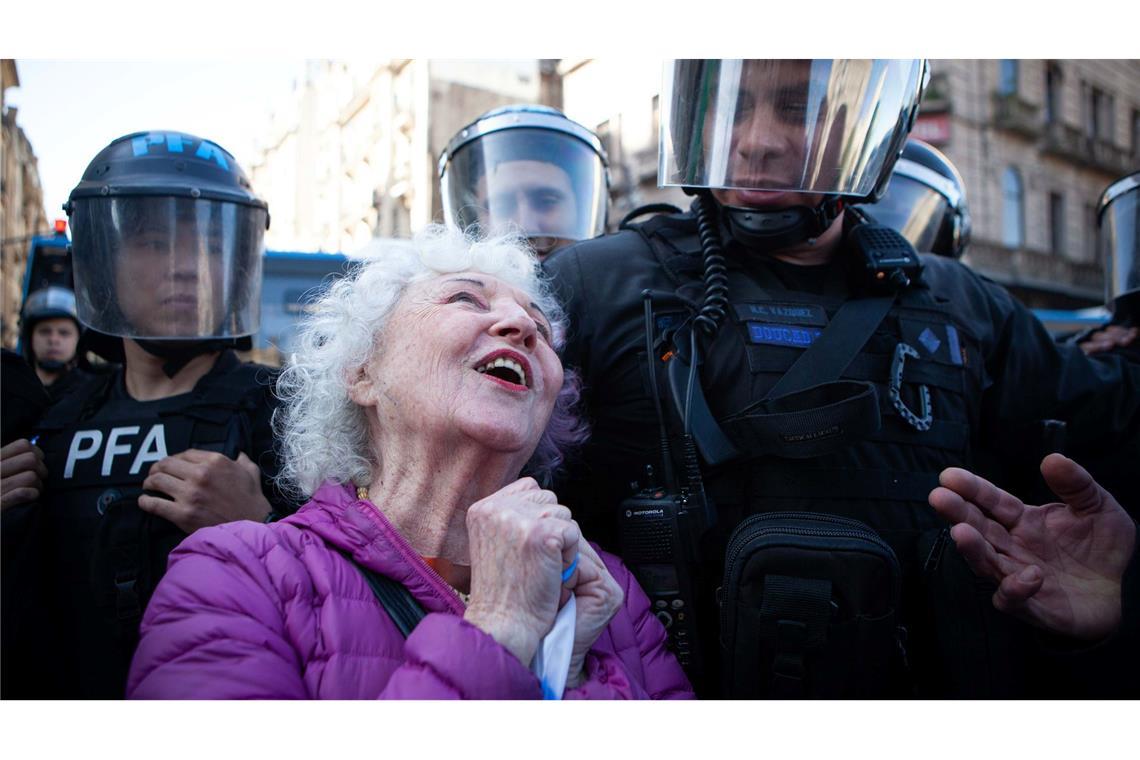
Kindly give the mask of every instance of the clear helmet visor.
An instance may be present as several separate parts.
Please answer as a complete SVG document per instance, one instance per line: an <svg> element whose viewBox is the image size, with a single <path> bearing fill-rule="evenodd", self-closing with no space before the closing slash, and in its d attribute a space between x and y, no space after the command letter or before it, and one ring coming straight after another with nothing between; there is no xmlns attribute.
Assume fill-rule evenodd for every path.
<svg viewBox="0 0 1140 760"><path fill-rule="evenodd" d="M520 233L530 240L540 254L572 242L591 238L604 233L607 201L606 173L601 157L586 143L568 134L546 129L514 128L488 133L459 148L445 165L440 178L445 222L464 228L475 227L483 234Z"/></svg>
<svg viewBox="0 0 1140 760"><path fill-rule="evenodd" d="M876 221L894 229L904 236L918 252L934 252L947 255L948 252L935 250L939 235L945 222L953 213L949 203L945 196L926 185L911 178L895 174L890 181L883 198L873 205L862 208Z"/></svg>
<svg viewBox="0 0 1140 760"><path fill-rule="evenodd" d="M247 336L257 331L260 313L259 303L266 209L224 201L163 196L76 198L72 215L76 297L79 320L91 328L115 336L137 339L179 339L196 340Z"/></svg>
<svg viewBox="0 0 1140 760"><path fill-rule="evenodd" d="M1137 234L1140 227L1140 187L1135 187L1110 202L1100 215L1100 240L1106 275L1106 303L1110 304L1117 298L1127 294L1140 292L1140 239Z"/></svg>
<svg viewBox="0 0 1140 760"><path fill-rule="evenodd" d="M922 60L681 60L665 65L658 178L662 185L749 190L790 191L868 197L896 158L922 88L923 66Z"/></svg>

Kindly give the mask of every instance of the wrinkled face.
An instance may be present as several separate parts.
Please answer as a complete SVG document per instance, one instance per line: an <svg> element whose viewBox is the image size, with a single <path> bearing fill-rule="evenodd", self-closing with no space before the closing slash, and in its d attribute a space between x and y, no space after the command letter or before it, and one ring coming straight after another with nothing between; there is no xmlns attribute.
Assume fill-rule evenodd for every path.
<svg viewBox="0 0 1140 760"><path fill-rule="evenodd" d="M161 337L187 337L212 332L222 317L217 306L223 299L216 297L223 287L223 243L220 236L199 235L198 226L192 219L180 219L172 231L166 226L157 224L124 237L116 272L116 287L122 311L135 335Z"/></svg>
<svg viewBox="0 0 1140 760"><path fill-rule="evenodd" d="M481 183L479 206L489 209L489 218L481 221L498 230L505 230L510 222L518 226L528 237L547 239L539 253L547 253L553 250L555 239L562 244L572 241L577 223L578 209L570 175L557 164L531 160L502 161L493 167L486 183ZM486 188L488 184L494 189L486 198Z"/></svg>
<svg viewBox="0 0 1140 760"><path fill-rule="evenodd" d="M548 422L563 379L562 367L553 347L549 322L527 294L486 273L466 272L439 276L410 286L399 301L377 341L375 353L350 384L350 398L367 409L370 419L382 435L390 433L396 442L406 435L430 436L442 446L459 439L473 440L495 452L517 453L520 469L532 454Z"/></svg>
<svg viewBox="0 0 1140 760"><path fill-rule="evenodd" d="M739 95L734 105L730 168L727 184L772 190L736 189L717 189L712 193L722 204L749 207L784 208L795 205L817 206L824 196L777 189L799 187L806 156L807 137L808 99L811 88L811 61L765 61L746 62L741 77Z"/></svg>
<svg viewBox="0 0 1140 760"><path fill-rule="evenodd" d="M37 322L32 331L32 350L36 358L41 361L52 361L69 362L75 357L79 336L78 329L74 321L65 317L45 319Z"/></svg>

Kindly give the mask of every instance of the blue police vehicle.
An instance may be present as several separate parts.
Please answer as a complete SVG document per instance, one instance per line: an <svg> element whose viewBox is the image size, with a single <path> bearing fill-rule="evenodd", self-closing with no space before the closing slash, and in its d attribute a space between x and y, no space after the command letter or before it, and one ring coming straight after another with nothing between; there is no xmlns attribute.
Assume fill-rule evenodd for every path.
<svg viewBox="0 0 1140 760"><path fill-rule="evenodd" d="M74 287L69 238L67 234L67 220L59 219L54 222L54 232L50 235L38 235L30 238L21 298L21 312L29 294L50 286L62 287L73 291ZM16 352L23 353L22 336L16 347Z"/></svg>
<svg viewBox="0 0 1140 760"><path fill-rule="evenodd" d="M253 357L256 361L279 366L291 351L298 321L306 313L306 309L332 280L347 273L352 259L341 253L327 253L276 251L266 251L263 266L260 330L253 336Z"/></svg>
<svg viewBox="0 0 1140 760"><path fill-rule="evenodd" d="M298 321L322 287L348 271L352 259L341 253L328 253L267 250L263 261L263 278L260 329L253 337L252 359L278 366L291 350ZM74 290L71 252L66 220L56 220L54 234L34 237L30 240L22 292L21 304L25 303L30 294L51 285Z"/></svg>

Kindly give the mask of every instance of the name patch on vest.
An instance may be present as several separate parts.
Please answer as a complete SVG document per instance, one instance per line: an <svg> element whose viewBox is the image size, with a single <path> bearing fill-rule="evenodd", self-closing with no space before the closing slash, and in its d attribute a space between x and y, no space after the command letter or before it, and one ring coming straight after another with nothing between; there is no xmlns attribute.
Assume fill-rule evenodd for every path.
<svg viewBox="0 0 1140 760"><path fill-rule="evenodd" d="M753 322L748 322L749 337L752 343L804 348L809 346L822 334L822 330L811 327L801 327Z"/></svg>
<svg viewBox="0 0 1140 760"><path fill-rule="evenodd" d="M829 323L826 311L822 306L813 304L791 303L741 303L733 305L738 317L743 321L759 321L770 323L824 327Z"/></svg>

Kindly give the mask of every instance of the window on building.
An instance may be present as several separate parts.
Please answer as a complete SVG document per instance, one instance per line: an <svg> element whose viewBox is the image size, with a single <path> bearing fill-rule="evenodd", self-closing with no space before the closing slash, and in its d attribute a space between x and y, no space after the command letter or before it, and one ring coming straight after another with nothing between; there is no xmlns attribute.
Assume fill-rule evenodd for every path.
<svg viewBox="0 0 1140 760"><path fill-rule="evenodd" d="M1061 122L1062 73L1059 65L1051 62L1046 67L1046 88L1045 119L1047 123Z"/></svg>
<svg viewBox="0 0 1140 760"><path fill-rule="evenodd" d="M1049 216L1051 249L1054 254L1061 255L1065 253L1064 197L1061 193L1049 193Z"/></svg>
<svg viewBox="0 0 1140 760"><path fill-rule="evenodd" d="M1101 130L1097 135L1102 139L1111 143L1115 143L1116 132L1115 101L1115 96L1104 94L1102 98L1102 107L1103 111L1100 121L1100 125Z"/></svg>
<svg viewBox="0 0 1140 760"><path fill-rule="evenodd" d="M1134 156L1140 156L1140 110L1133 109L1131 113L1131 149Z"/></svg>
<svg viewBox="0 0 1140 760"><path fill-rule="evenodd" d="M1099 239L1099 228L1097 222L1096 204L1085 204L1084 214L1085 222L1085 260L1100 264Z"/></svg>
<svg viewBox="0 0 1140 760"><path fill-rule="evenodd" d="M1021 248L1024 242L1024 202L1022 181L1019 173L1016 168L1008 167L1003 174L1002 187L1003 206L1002 213L1002 241L1005 246L1011 248Z"/></svg>
<svg viewBox="0 0 1140 760"><path fill-rule="evenodd" d="M1094 89L1086 83L1082 81L1081 88L1081 102L1084 124L1084 130L1087 137L1094 137L1096 133L1097 123L1097 118L1094 97Z"/></svg>
<svg viewBox="0 0 1140 760"><path fill-rule="evenodd" d="M1003 95L1010 95L1015 94L1018 90L1018 61L1015 59L1002 59L999 63L999 79L998 92Z"/></svg>
<svg viewBox="0 0 1140 760"><path fill-rule="evenodd" d="M660 120L660 96L655 94L652 99L652 127L651 144L657 144L659 140Z"/></svg>
<svg viewBox="0 0 1140 760"><path fill-rule="evenodd" d="M1085 89L1087 96L1085 103L1085 130L1088 137L1110 141L1114 140L1115 124L1115 99L1095 86L1087 85Z"/></svg>

